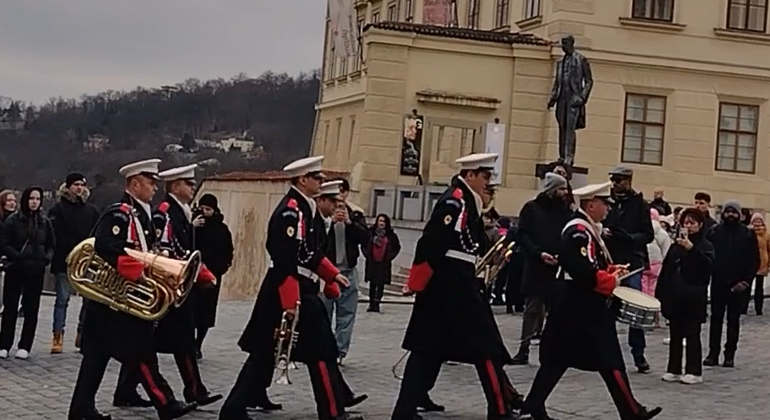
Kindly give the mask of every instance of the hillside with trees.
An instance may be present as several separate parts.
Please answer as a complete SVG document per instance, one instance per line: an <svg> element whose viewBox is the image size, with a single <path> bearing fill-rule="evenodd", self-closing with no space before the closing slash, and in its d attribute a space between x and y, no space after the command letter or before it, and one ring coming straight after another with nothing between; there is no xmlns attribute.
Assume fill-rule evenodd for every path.
<svg viewBox="0 0 770 420"><path fill-rule="evenodd" d="M43 105L35 106L16 101L0 102L0 188L21 189L34 183L48 190L54 190L69 171L81 171L87 176L97 205L110 203L122 188L117 169L128 162L154 157L163 158L162 168L202 162L201 176L238 170L270 170L307 153L312 135L319 80L317 71L296 77L268 72L257 78L250 78L243 74L231 78L202 81L191 79L177 85L154 88L138 88L129 92L109 91L76 99L53 98Z"/></svg>

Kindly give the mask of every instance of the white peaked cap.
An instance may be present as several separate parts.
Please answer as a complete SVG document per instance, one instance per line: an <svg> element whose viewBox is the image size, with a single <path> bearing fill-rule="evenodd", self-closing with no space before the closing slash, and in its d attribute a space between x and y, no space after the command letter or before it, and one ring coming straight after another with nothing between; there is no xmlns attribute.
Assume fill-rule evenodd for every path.
<svg viewBox="0 0 770 420"><path fill-rule="evenodd" d="M333 181L324 182L321 186L320 192L316 196L318 197L328 195L340 195L340 188L342 184L342 180L335 180Z"/></svg>
<svg viewBox="0 0 770 420"><path fill-rule="evenodd" d="M590 184L580 188L573 190L573 196L581 200L590 200L596 198L602 199L609 202L614 202L611 198L611 181L599 184Z"/></svg>
<svg viewBox="0 0 770 420"><path fill-rule="evenodd" d="M159 166L161 159L154 158L150 159L128 164L120 168L118 173L125 178L128 178L139 175L145 175L158 180Z"/></svg>
<svg viewBox="0 0 770 420"><path fill-rule="evenodd" d="M287 172L292 178L306 175L310 173L321 171L324 158L324 156L313 156L311 157L303 158L290 163L283 168L283 171Z"/></svg>
<svg viewBox="0 0 770 420"><path fill-rule="evenodd" d="M458 159L454 162L460 165L460 170L480 170L485 169L490 170L494 169L494 165L498 158L498 153L474 153Z"/></svg>
<svg viewBox="0 0 770 420"><path fill-rule="evenodd" d="M199 166L196 164L192 164L181 167L173 168L163 171L158 174L161 180L168 182L177 180L194 179L195 177L195 169Z"/></svg>

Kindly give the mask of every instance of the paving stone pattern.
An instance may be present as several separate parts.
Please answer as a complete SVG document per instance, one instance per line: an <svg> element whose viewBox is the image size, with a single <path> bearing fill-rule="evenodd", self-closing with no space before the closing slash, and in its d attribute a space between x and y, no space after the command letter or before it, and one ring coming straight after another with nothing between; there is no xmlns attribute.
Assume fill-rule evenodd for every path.
<svg viewBox="0 0 770 420"><path fill-rule="evenodd" d="M632 387L643 404L664 406L664 413L657 418L664 420L698 419L703 420L757 418L756 413L770 413L770 401L767 397L767 374L770 364L769 317L744 317L742 339L735 369L714 368L705 370L705 384L694 386L664 383L659 379L665 368L667 347L661 343L667 332L661 329L648 336L648 357L654 371L650 375L631 374ZM13 359L0 361L0 416L4 420L64 420L81 358L73 346L73 334L66 335L65 354L48 355L53 297L44 297L37 339L30 358L26 361ZM360 306L350 355L342 371L355 391L369 394L370 398L358 408L369 419L388 420L400 383L391 376L390 368L403 353L399 348L410 305L390 304L383 307L383 314L366 313L364 304ZM252 302L226 302L221 305L217 326L209 335L201 365L204 381L212 391L227 393L245 357L235 344L251 310ZM600 378L595 374L570 370L549 400L551 414L563 420L616 419L617 415ZM445 365L432 397L448 407L447 413L426 415L426 419L484 420L485 404L473 367ZM275 414L255 413L254 418L280 420L316 418L306 371L301 367L293 372L294 386L272 386L270 393L275 402L284 403L285 411ZM110 404L120 365L112 361L97 400L97 406L119 420L157 419L153 409L114 409ZM521 316L498 314L498 322L512 352L516 352L521 323ZM514 384L523 392L527 391L536 370L537 348L533 348L532 366L506 368ZM180 396L182 387L172 357L161 356L161 370ZM216 419L219 405L186 416L190 419ZM80 302L74 298L68 319L75 320ZM625 328L621 326L621 340L625 343Z"/></svg>

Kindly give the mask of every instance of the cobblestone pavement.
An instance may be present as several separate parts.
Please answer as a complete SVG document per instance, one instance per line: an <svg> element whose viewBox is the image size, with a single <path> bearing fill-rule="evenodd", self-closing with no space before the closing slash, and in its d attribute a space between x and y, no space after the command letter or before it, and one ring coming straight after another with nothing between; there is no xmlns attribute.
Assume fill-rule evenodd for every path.
<svg viewBox="0 0 770 420"><path fill-rule="evenodd" d="M705 384L694 386L662 383L660 379L666 359L665 330L656 331L648 337L648 356L654 372L648 375L631 374L632 385L639 399L646 404L664 406L664 413L657 418L672 420L694 419L703 420L757 418L756 413L770 413L766 375L770 366L769 319L750 315L744 318L742 340L735 369L714 368L705 371ZM64 419L81 358L73 348L73 334L67 335L65 354L48 355L53 297L44 297L37 339L30 359L25 361L12 359L0 360L0 416L3 420ZM359 407L368 419L387 420L400 383L391 376L390 368L402 354L399 345L410 310L409 305L386 305L382 314L365 313L365 306L360 306L351 353L342 370L355 391L369 394L371 398ZM253 305L249 302L228 302L221 304L217 328L212 331L205 346L201 367L204 380L212 391L227 393L245 357L234 345ZM600 419L617 419L609 396L597 374L570 371L549 400L551 414L565 420ZM447 413L426 415L427 419L484 420L485 402L473 368L466 366L445 366L433 395L435 400L447 406ZM286 406L280 414L256 414L254 418L281 420L315 418L311 392L305 371L301 365L299 371L293 371L295 384L291 386L274 386L270 391L272 398ZM117 420L157 419L152 409L113 409L110 405L119 365L112 361L97 400L99 408L112 414ZM516 351L521 317L499 314L498 322L512 352ZM514 384L523 392L528 391L536 366L506 368ZM179 375L171 358L162 356L161 369L176 391L181 394ZM184 417L191 419L216 419L217 406ZM78 302L74 299L75 307L70 308L69 319L76 319ZM536 363L536 347L531 362ZM734 404L736 397L744 403Z"/></svg>

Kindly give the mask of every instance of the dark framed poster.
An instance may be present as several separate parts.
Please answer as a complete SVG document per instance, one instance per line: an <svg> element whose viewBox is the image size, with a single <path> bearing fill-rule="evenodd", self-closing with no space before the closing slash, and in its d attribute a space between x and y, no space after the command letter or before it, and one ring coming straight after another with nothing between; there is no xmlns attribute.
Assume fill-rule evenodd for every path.
<svg viewBox="0 0 770 420"><path fill-rule="evenodd" d="M421 152L421 143L423 131L424 119L422 115L418 115L415 113L406 115L404 121L404 126L402 144L400 170L400 174L406 176L415 176L419 175Z"/></svg>

